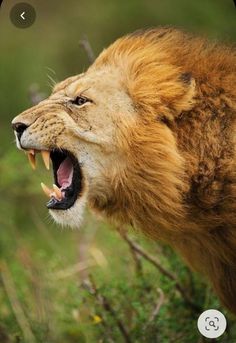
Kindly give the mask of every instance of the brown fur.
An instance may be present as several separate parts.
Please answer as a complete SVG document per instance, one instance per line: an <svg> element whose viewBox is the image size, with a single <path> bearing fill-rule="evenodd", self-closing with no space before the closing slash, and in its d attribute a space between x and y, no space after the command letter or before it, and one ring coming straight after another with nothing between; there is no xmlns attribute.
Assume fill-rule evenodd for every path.
<svg viewBox="0 0 236 343"><path fill-rule="evenodd" d="M99 156L99 172L96 177L91 176L88 183L88 201L92 208L110 218L122 223L128 223L139 228L154 239L159 239L169 243L180 253L193 268L205 274L210 280L220 299L232 312L236 313L236 241L236 88L236 51L232 48L211 43L170 28L164 28L135 33L119 39L101 54L87 72L81 76L70 78L56 87L51 97L31 110L26 111L14 120L27 123L30 127L28 146L51 148L55 145L68 148L68 130L72 130L72 121L84 130L80 137L80 147L86 148L85 143L92 142L88 151L91 156ZM66 102L65 98L77 93L79 89L85 89L89 94L90 86L97 89L97 109L91 105L76 110ZM53 140L53 131L47 132L42 129L46 138L42 137L40 129L54 114L56 120L51 122L60 134ZM71 136L69 149L79 155L75 131ZM58 220L65 223L69 215ZM133 105L128 109L129 97ZM103 120L97 121L99 115L103 115ZM104 98L103 93L107 95L107 102ZM111 99L112 105L106 103ZM37 139L33 130L38 134Z"/></svg>

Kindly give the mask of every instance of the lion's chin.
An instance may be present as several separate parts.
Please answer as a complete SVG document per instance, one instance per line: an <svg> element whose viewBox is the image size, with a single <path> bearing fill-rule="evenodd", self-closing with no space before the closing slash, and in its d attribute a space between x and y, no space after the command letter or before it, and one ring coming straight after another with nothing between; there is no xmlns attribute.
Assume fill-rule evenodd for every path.
<svg viewBox="0 0 236 343"><path fill-rule="evenodd" d="M86 194L81 195L76 201L73 206L66 210L56 210L50 209L49 212L55 221L57 223L63 226L67 226L73 228L79 228L81 225L83 220L85 208L87 202L87 198Z"/></svg>

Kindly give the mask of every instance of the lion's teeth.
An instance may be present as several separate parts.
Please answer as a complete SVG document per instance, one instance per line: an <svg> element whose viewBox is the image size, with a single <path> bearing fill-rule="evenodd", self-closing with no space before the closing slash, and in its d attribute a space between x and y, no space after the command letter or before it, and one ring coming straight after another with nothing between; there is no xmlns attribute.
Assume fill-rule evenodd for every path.
<svg viewBox="0 0 236 343"><path fill-rule="evenodd" d="M53 189L56 195L56 197L59 201L60 200L63 198L61 190L57 185L53 184Z"/></svg>
<svg viewBox="0 0 236 343"><path fill-rule="evenodd" d="M43 191L49 198L53 197L57 199L58 201L62 200L63 197L62 194L61 190L54 184L53 187L53 189L48 188L44 183L41 183L41 186Z"/></svg>
<svg viewBox="0 0 236 343"><path fill-rule="evenodd" d="M34 150L31 150L34 152L32 153L30 149L30 152L27 153L30 164L33 170L37 169L36 168L36 161L35 157Z"/></svg>
<svg viewBox="0 0 236 343"><path fill-rule="evenodd" d="M33 149L29 149L28 152L29 153L33 155L35 155L35 150Z"/></svg>
<svg viewBox="0 0 236 343"><path fill-rule="evenodd" d="M53 190L52 190L45 185L44 183L41 183L41 186L44 193L49 197L51 197L53 192Z"/></svg>
<svg viewBox="0 0 236 343"><path fill-rule="evenodd" d="M50 168L50 152L48 151L41 151L42 158L44 162L46 169L49 170Z"/></svg>
<svg viewBox="0 0 236 343"><path fill-rule="evenodd" d="M57 201L61 201L63 199L59 198L58 197L57 195L54 191L52 194L51 192L51 197L54 197Z"/></svg>

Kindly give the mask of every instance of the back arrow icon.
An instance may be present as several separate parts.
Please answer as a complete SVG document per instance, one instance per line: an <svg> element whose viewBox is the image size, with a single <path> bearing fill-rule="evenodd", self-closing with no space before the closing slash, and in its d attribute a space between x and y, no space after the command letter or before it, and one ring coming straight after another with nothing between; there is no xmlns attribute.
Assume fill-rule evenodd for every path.
<svg viewBox="0 0 236 343"><path fill-rule="evenodd" d="M25 20L24 14L25 16L25 11L21 13L20 17L24 20Z"/></svg>

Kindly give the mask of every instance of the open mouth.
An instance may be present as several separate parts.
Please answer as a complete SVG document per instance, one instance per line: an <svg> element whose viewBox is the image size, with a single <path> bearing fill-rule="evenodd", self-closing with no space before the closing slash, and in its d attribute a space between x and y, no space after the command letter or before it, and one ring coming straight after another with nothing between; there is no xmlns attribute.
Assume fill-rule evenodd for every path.
<svg viewBox="0 0 236 343"><path fill-rule="evenodd" d="M73 206L77 198L81 195L82 191L82 172L78 161L73 154L66 150L55 149L51 151L41 151L42 157L46 167L48 170L50 167L50 160L52 161L53 171L54 180L53 189L48 188L44 183L40 183L44 192L50 199L47 204L47 209L60 210L67 210ZM34 170L35 169L36 163L35 156L38 151L33 150L29 150L28 153L29 160Z"/></svg>

